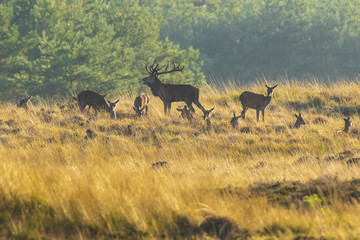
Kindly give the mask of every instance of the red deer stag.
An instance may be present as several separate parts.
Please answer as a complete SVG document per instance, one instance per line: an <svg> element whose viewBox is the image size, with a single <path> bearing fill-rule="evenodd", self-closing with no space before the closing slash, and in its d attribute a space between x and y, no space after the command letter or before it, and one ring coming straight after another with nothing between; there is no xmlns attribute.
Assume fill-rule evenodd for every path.
<svg viewBox="0 0 360 240"><path fill-rule="evenodd" d="M21 108L25 108L23 109L28 110L28 104L32 96L29 96L31 97L20 99L18 100L20 100L18 104L17 103L17 107Z"/></svg>
<svg viewBox="0 0 360 240"><path fill-rule="evenodd" d="M168 64L163 72L159 71L166 66L159 67L159 64L155 62L148 68L145 66L146 71L150 74L148 77L142 79L143 83L151 88L151 90L154 96L158 96L163 101L165 114L169 114L170 112L172 102L177 102L181 101L185 102L191 111L193 112L195 111L192 105L193 102L203 113L203 118L206 119L209 115L213 109L206 111L199 101L199 88L191 85L170 84L166 84L162 83L159 79L159 75L164 74L170 73L178 71L182 71L185 67L180 67L180 64L176 66L174 63L173 69L168 71Z"/></svg>
<svg viewBox="0 0 360 240"><path fill-rule="evenodd" d="M252 92L246 91L245 91L239 96L243 109L243 110L241 114L242 118L245 119L245 114L248 109L249 108L256 109L257 122L258 120L259 122L259 115L260 111L262 112L263 122L264 120L264 111L268 104L270 103L272 94L274 89L278 86L278 84L273 87L268 87L266 84L267 90L267 95L257 94Z"/></svg>
<svg viewBox="0 0 360 240"><path fill-rule="evenodd" d="M145 115L147 116L148 109L149 99L148 95L144 93L143 93L136 97L133 108L137 115L140 117L143 115L143 111L145 108Z"/></svg>
<svg viewBox="0 0 360 240"><path fill-rule="evenodd" d="M116 118L116 114L114 114L114 112L116 105L119 101L118 99L116 102L112 103L109 101L105 100L105 95L101 95L94 90L92 89L85 89L87 90L83 90L76 96L78 97L73 97L78 103L81 113L85 108L87 106L92 107L95 111L96 115L99 110L106 110L104 111L109 112L112 118Z"/></svg>

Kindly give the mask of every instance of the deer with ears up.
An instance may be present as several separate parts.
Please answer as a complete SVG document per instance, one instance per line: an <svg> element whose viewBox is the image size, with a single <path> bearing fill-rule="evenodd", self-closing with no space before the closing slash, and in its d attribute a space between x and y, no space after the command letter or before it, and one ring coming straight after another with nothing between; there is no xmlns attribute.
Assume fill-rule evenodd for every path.
<svg viewBox="0 0 360 240"><path fill-rule="evenodd" d="M242 118L245 119L245 114L248 109L249 108L256 109L257 122L258 120L259 122L259 113L262 112L262 117L264 122L264 112L266 107L267 107L271 100L271 96L273 92L273 91L278 85L278 84L273 87L268 87L270 86L265 85L267 88L267 94L266 96L261 94L253 93L254 92L245 91L239 96L243 109L241 113Z"/></svg>
<svg viewBox="0 0 360 240"><path fill-rule="evenodd" d="M185 102L191 111L193 112L195 111L192 105L193 102L203 113L203 118L206 119L213 110L214 108L210 110L205 110L199 101L199 89L196 87L191 85L169 84L165 84L160 81L159 77L161 74L165 74L180 71L180 72L185 68L174 64L173 69L168 70L169 65L168 64L162 73L161 70L166 66L159 67L159 64L155 61L148 69L146 65L145 67L146 71L148 72L149 76L142 79L143 83L148 86L149 86L154 96L158 96L162 101L164 105L164 110L165 114L169 114L170 112L172 102L177 102L181 101Z"/></svg>
<svg viewBox="0 0 360 240"><path fill-rule="evenodd" d="M294 128L300 128L301 125L305 125L305 122L301 115L301 113L298 114L300 115L295 114L295 116L297 119L294 125Z"/></svg>

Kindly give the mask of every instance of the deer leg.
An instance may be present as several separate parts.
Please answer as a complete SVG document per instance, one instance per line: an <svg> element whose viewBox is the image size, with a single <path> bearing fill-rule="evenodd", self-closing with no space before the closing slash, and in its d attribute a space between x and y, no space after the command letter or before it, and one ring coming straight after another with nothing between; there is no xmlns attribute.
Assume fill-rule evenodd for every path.
<svg viewBox="0 0 360 240"><path fill-rule="evenodd" d="M261 110L263 119L263 123L264 121L264 110Z"/></svg>
<svg viewBox="0 0 360 240"><path fill-rule="evenodd" d="M241 116L244 121L245 119L245 114L247 110L247 107L243 107L243 111L241 113L240 118Z"/></svg>
<svg viewBox="0 0 360 240"><path fill-rule="evenodd" d="M190 111L193 112L195 112L195 110L192 105L192 102L186 102L187 106L188 106Z"/></svg>
<svg viewBox="0 0 360 240"><path fill-rule="evenodd" d="M260 110L256 109L256 116L258 122L259 120L259 116Z"/></svg>
<svg viewBox="0 0 360 240"><path fill-rule="evenodd" d="M145 109L145 114L147 117L148 113L148 106L146 106Z"/></svg>

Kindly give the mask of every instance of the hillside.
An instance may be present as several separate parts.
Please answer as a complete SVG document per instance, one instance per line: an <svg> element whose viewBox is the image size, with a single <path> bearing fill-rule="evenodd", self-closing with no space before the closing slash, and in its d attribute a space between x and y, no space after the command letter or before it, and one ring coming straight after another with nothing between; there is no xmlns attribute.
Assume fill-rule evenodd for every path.
<svg viewBox="0 0 360 240"><path fill-rule="evenodd" d="M354 239L360 236L359 221L360 201L360 148L359 108L360 84L344 80L336 83L317 83L281 82L274 92L273 99L265 111L265 122L256 122L255 110L248 110L246 121L239 120L239 128L233 129L229 123L234 111L238 116L242 109L238 97L244 89L233 86L217 89L210 87L201 89L200 100L206 109L215 107L210 128L201 117L200 111L196 107L195 120L191 123L179 117L176 107L183 107L183 103L173 103L170 116L164 116L162 102L150 94L149 116L138 119L131 108L135 96L121 96L118 108L121 118L113 121L105 112L95 117L92 112L81 114L77 107L71 109L71 100L63 99L57 103L44 100L32 105L28 111L16 107L15 103L2 103L0 107L0 217L1 235L7 238L64 238L71 239L131 238L135 239L172 238L200 238L207 236L234 239L277 237L284 239ZM349 115L355 125L348 134L336 133L344 127L344 117ZM307 124L298 129L292 128L299 111ZM245 87L250 91L265 93L264 83L259 83ZM115 100L117 95L109 98Z"/></svg>

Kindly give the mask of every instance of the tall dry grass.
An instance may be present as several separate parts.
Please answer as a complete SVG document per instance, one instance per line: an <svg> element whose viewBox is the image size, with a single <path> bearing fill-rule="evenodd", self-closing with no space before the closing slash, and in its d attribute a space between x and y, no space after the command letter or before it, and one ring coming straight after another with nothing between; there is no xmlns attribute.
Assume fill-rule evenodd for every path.
<svg viewBox="0 0 360 240"><path fill-rule="evenodd" d="M247 113L247 120L239 122L239 128L233 130L229 122L234 112L240 113L242 109L238 97L244 89L230 85L221 89L210 87L201 91L200 100L206 109L215 107L211 129L207 127L198 109L192 123L180 118L175 108L184 104L174 102L170 116L164 116L162 102L150 94L149 116L139 119L135 117L132 109L133 97L122 97L117 110L123 117L117 120L111 120L106 112L95 117L92 112L81 114L78 109L59 109L56 104L45 101L31 107L27 112L11 103L3 103L0 108L0 224L0 234L7 238L131 238L135 239L172 238L203 238L207 236L226 238L271 238L292 239L298 237L306 237L342 239L359 238L360 231L358 227L360 208L359 200L360 176L358 161L360 147L358 126L360 109L357 105L360 94L359 83L344 81L334 83L305 83L284 81L275 89L272 101L265 111L265 122L256 122L255 111L250 109ZM349 114L356 126L347 134L336 134L344 125L343 116ZM299 129L291 128L296 119L293 114L301 112L307 124ZM262 82L245 87L248 91L266 93Z"/></svg>

